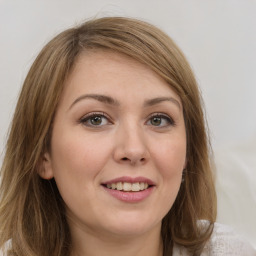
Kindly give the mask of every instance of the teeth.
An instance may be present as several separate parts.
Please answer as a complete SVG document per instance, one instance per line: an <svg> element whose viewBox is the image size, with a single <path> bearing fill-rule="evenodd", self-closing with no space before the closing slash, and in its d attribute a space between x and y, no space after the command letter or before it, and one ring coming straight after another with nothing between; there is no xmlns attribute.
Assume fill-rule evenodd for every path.
<svg viewBox="0 0 256 256"><path fill-rule="evenodd" d="M140 191L140 184L138 183L133 183L131 187L131 190L134 191ZM143 189L144 189L144 188L143 187Z"/></svg>
<svg viewBox="0 0 256 256"><path fill-rule="evenodd" d="M118 182L116 186L117 191L118 190L122 190L123 188L122 182Z"/></svg>
<svg viewBox="0 0 256 256"><path fill-rule="evenodd" d="M126 191L131 191L132 185L131 183L124 182L123 185L123 190Z"/></svg>
<svg viewBox="0 0 256 256"><path fill-rule="evenodd" d="M127 182L116 182L118 183L107 184L107 188L111 189L115 189L121 191L131 191L136 192L144 190L148 188L150 186L146 183L142 182L131 183Z"/></svg>
<svg viewBox="0 0 256 256"><path fill-rule="evenodd" d="M116 184L114 183L110 184L107 184L107 188L112 189L116 189Z"/></svg>

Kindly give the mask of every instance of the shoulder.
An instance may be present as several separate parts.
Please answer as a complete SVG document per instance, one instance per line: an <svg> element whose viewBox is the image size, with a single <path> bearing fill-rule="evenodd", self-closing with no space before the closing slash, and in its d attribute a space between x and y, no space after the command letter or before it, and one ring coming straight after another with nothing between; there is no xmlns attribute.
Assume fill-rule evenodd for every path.
<svg viewBox="0 0 256 256"><path fill-rule="evenodd" d="M256 252L252 247L246 240L246 239L237 233L230 227L217 223L215 223L213 233L210 240L207 243L203 253L202 256L210 255L211 256L242 256L240 255L249 256L256 256Z"/></svg>
<svg viewBox="0 0 256 256"><path fill-rule="evenodd" d="M230 227L215 222L213 232L211 237L206 244L201 256L256 256L256 252L250 244L246 241L246 239L237 233ZM174 246L173 256L177 256L181 255L188 256L190 255L185 248L179 248L176 246ZM204 225L208 222L200 222L200 225Z"/></svg>
<svg viewBox="0 0 256 256"><path fill-rule="evenodd" d="M0 256L5 256L9 255L8 252L9 249L11 249L11 242L12 244L11 239L7 241L0 249Z"/></svg>

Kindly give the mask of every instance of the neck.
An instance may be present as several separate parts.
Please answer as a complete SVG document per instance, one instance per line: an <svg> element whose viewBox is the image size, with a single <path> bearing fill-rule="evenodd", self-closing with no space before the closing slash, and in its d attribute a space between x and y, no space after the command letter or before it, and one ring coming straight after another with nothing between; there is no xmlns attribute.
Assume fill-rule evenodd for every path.
<svg viewBox="0 0 256 256"><path fill-rule="evenodd" d="M161 227L158 226L150 231L136 236L130 235L126 235L122 236L113 234L103 234L98 232L96 233L90 230L81 229L80 227L75 227L71 228L72 244L72 251L71 256L107 256L111 255L126 256L134 255L132 256L163 256L163 248L161 236Z"/></svg>

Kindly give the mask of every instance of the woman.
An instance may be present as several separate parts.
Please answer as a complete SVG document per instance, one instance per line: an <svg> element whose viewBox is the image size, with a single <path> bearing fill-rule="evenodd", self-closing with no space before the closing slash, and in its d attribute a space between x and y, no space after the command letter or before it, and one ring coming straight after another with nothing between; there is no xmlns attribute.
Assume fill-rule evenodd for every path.
<svg viewBox="0 0 256 256"><path fill-rule="evenodd" d="M0 221L1 233L0 247L5 248L9 255L71 256L88 255L145 255L149 256L172 255L237 255L233 252L228 254L229 244L222 254L214 254L218 241L218 230L222 228L214 224L216 217L216 201L209 157L209 144L206 132L200 95L192 72L182 53L168 36L153 26L141 21L125 18L112 17L89 21L76 28L68 29L57 36L45 46L31 67L23 86L14 116L2 168ZM239 246L238 255L245 255L247 245L234 239Z"/></svg>

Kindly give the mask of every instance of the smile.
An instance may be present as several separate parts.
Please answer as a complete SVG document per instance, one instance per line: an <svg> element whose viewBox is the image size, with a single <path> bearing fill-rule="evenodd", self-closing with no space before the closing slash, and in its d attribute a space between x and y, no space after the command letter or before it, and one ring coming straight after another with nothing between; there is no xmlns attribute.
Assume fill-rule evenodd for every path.
<svg viewBox="0 0 256 256"><path fill-rule="evenodd" d="M120 177L110 180L106 181L102 183L101 184L107 193L113 197L124 202L131 203L137 203L142 201L149 197L155 189L156 185L153 181L145 177L136 177L122 176L124 177Z"/></svg>
<svg viewBox="0 0 256 256"><path fill-rule="evenodd" d="M115 182L117 183L106 184L106 187L113 190L124 191L130 192L128 191L137 192L142 191L148 188L149 186L149 184L144 182L137 182L133 183L127 182Z"/></svg>

